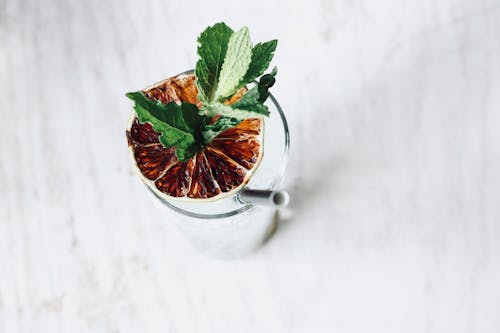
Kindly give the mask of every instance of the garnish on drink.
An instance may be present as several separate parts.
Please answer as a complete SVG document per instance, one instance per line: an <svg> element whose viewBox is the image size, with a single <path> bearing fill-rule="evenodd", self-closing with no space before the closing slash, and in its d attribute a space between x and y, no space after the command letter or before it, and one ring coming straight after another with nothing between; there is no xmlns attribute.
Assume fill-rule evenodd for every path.
<svg viewBox="0 0 500 333"><path fill-rule="evenodd" d="M275 83L276 68L264 75L273 56L278 41L274 40L252 46L247 27L235 32L224 23L217 23L203 31L198 38L198 59L194 73L182 74L165 80L143 90L126 94L135 102L134 112L126 134L135 165L147 185L158 195L167 199L196 200L214 200L229 196L243 187L249 180L261 161L263 153L263 118L269 115L268 107L264 104L269 95L268 89ZM248 90L247 85L257 79L258 83Z"/></svg>

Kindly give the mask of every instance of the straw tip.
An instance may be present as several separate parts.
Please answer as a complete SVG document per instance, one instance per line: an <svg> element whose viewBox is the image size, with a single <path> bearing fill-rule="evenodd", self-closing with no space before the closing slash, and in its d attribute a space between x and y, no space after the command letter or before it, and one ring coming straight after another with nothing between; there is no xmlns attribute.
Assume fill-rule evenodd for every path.
<svg viewBox="0 0 500 333"><path fill-rule="evenodd" d="M273 194L271 198L272 202L278 207L284 207L288 205L290 200L289 194L285 191L280 190L282 191L277 191L273 192Z"/></svg>

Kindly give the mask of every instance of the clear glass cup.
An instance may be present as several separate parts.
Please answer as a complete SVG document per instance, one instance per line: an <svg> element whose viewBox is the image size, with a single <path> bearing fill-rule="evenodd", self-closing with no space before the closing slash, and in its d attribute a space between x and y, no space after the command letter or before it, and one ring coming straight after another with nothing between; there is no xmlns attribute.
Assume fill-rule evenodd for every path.
<svg viewBox="0 0 500 333"><path fill-rule="evenodd" d="M275 207L259 206L243 202L238 193L226 198L211 202L205 202L198 203L167 200L159 197L146 186L157 202L168 208L169 214L183 233L199 251L209 256L222 259L229 259L241 257L260 247L273 233L277 225L277 211ZM270 112L270 117L264 117L263 157L260 164L245 188L278 190L283 179L289 152L290 141L287 122L284 114L279 104L272 94L266 102ZM192 73L192 70L182 73L183 74Z"/></svg>

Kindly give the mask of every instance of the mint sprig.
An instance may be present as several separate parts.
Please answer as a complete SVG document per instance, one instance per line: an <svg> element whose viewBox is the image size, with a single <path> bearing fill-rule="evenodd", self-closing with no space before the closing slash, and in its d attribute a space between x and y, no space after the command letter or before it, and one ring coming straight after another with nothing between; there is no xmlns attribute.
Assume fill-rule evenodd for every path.
<svg viewBox="0 0 500 333"><path fill-rule="evenodd" d="M277 45L277 40L273 40L263 43L258 43L252 48L247 28L245 27L231 35L228 40L215 37L216 31L223 29L220 27L227 27L226 32L231 30L222 23L217 23L200 34L198 51L199 59L197 63L195 72L197 79L198 97L202 102L201 113L208 116L218 115L222 117L218 120L217 124L206 131L211 135L204 135L204 139L215 137L214 134L219 133L228 128L237 125L242 119L265 116L269 116L269 109L263 104L269 95L268 89L275 83L276 67L271 73L262 76L258 85L247 92L241 100L232 105L221 103L247 84L252 82L258 77L264 73L272 59ZM213 61L213 55L211 50L223 50L224 56L222 63ZM214 79L206 81L206 76Z"/></svg>
<svg viewBox="0 0 500 333"><path fill-rule="evenodd" d="M247 27L235 32L223 23L217 23L200 34L198 50L199 59L196 65L195 73L199 99L206 105L216 102L220 102L229 97L242 87L251 82L264 73L273 57L278 42L274 40L263 43L258 43L252 48ZM229 38L226 36L230 33Z"/></svg>
<svg viewBox="0 0 500 333"><path fill-rule="evenodd" d="M275 84L276 67L268 74L262 75L269 65L273 57L278 42L274 40L263 43L259 43L252 47L248 29L245 27L236 32L222 22L205 29L198 38L198 52L199 58L195 67L196 84L198 91L198 98L202 104L200 110L196 105L184 102L180 104L172 102L165 105L159 102L148 99L142 92L127 93L127 96L135 102L134 108L141 123L147 122L152 124L154 130L160 133L160 141L164 147L176 147L176 156L181 161L185 161L194 155L199 149L225 130L236 125L244 119L260 117L269 115L269 110L264 103L269 95L269 88ZM234 104L230 105L224 103L243 87L257 79L261 75L258 83L244 94L242 98ZM216 121L212 122L213 116L218 116Z"/></svg>

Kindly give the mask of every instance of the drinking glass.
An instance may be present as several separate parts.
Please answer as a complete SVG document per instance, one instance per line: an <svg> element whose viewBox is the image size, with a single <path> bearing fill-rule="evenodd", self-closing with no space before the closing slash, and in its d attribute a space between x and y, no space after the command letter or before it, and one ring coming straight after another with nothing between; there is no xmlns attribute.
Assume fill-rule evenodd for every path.
<svg viewBox="0 0 500 333"><path fill-rule="evenodd" d="M195 203L164 199L158 196L146 186L154 196L163 206L168 208L169 215L185 236L189 239L193 246L208 256L223 259L229 259L241 257L253 251L262 245L273 233L276 228L278 220L277 208L272 206L256 205L242 200L241 191L229 197L215 201ZM263 157L257 169L249 181L245 188L273 190L279 189L283 179L289 152L290 139L286 118L278 102L272 94L266 102L270 112L269 118L264 116ZM192 73L191 70L181 74Z"/></svg>

